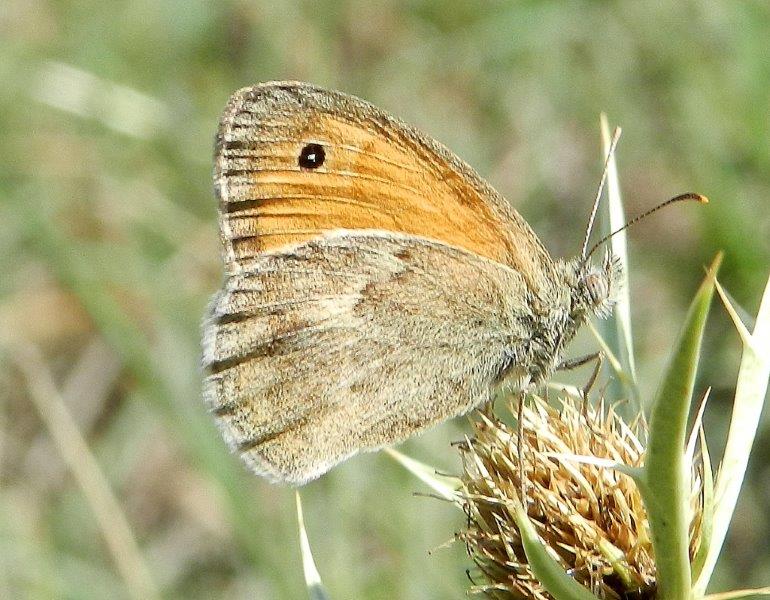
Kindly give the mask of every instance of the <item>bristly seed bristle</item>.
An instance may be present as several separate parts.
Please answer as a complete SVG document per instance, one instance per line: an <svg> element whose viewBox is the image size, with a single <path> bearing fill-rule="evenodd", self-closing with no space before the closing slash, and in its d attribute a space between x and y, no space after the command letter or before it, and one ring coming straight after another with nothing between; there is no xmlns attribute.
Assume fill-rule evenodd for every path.
<svg viewBox="0 0 770 600"><path fill-rule="evenodd" d="M653 598L656 594L656 573L650 531L642 498L632 478L613 469L553 456L553 454L591 456L638 467L644 463L645 422L638 418L628 426L613 409L582 409L581 401L566 397L558 410L535 398L523 407L523 473L527 512L543 543L571 576L601 598ZM471 590L495 598L552 598L531 573L513 515L513 505L521 490L517 427L480 413L473 421L474 437L460 447L464 468L461 493L468 521L465 529L459 534L477 568ZM690 548L691 560L699 541L702 504L700 466L692 468L692 523L690 529Z"/></svg>

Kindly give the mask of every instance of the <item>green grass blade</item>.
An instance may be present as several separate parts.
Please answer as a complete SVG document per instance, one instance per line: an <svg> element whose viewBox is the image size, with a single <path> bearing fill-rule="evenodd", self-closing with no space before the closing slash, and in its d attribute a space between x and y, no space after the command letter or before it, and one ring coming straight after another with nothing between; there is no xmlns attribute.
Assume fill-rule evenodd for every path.
<svg viewBox="0 0 770 600"><path fill-rule="evenodd" d="M768 279L754 329L750 336L742 335L744 348L738 375L734 405L726 446L715 488L714 530L703 568L695 584L695 593L704 594L723 544L737 501L764 403L770 376L770 279ZM721 296L731 315L735 313L726 297Z"/></svg>
<svg viewBox="0 0 770 600"><path fill-rule="evenodd" d="M604 357L608 362L618 381L630 384L629 375L618 358L608 342L604 338L601 332L589 321L586 325L600 346L601 350L604 354Z"/></svg>
<svg viewBox="0 0 770 600"><path fill-rule="evenodd" d="M329 597L323 585L313 557L305 527L300 493L296 490L295 495L301 554L302 556L303 570L309 598L311 600L329 600Z"/></svg>
<svg viewBox="0 0 770 600"><path fill-rule="evenodd" d="M702 428L702 421L711 391L711 387L709 387L703 396L696 413L693 423L689 439L687 443L686 452L685 456L688 463L692 463L694 459L697 444Z"/></svg>
<svg viewBox="0 0 770 600"><path fill-rule="evenodd" d="M690 596L691 578L688 548L688 506L690 494L687 484L689 478L684 462L688 418L705 324L713 295L716 271L721 261L719 255L712 264L688 311L684 326L665 374L652 406L648 447L641 489L647 510L656 561L659 597L663 599L684 599Z"/></svg>
<svg viewBox="0 0 770 600"><path fill-rule="evenodd" d="M713 534L714 504L714 485L712 469L712 465L703 429L701 428L699 432L703 472L703 508L701 530L701 540L692 562L692 577L696 582L703 570Z"/></svg>
<svg viewBox="0 0 770 600"><path fill-rule="evenodd" d="M703 600L741 600L745 598L763 597L770 596L770 587L763 587L765 588L747 589L735 590L727 592L707 595Z"/></svg>
<svg viewBox="0 0 770 600"><path fill-rule="evenodd" d="M460 479L437 475L435 469L392 448L387 447L382 450L413 475L431 488L440 496L445 499L458 504L460 500L457 490L460 486Z"/></svg>
<svg viewBox="0 0 770 600"><path fill-rule="evenodd" d="M622 269L613 315L602 329L614 353L620 361L625 377L613 386L623 386L615 390L615 396L626 395L638 400L635 363L632 340L630 309L629 267L626 231L622 231L611 238L609 243L613 254L620 262ZM608 233L622 227L626 221L620 190L620 186L615 157L612 156L608 164L607 184L608 206L606 218ZM600 119L603 153L607 152L610 146L611 134L606 115L602 114Z"/></svg>
<svg viewBox="0 0 770 600"><path fill-rule="evenodd" d="M553 597L559 600L597 600L595 596L586 588L570 577L556 560L552 558L540 540L522 505L517 501L513 513L520 532L525 553L533 574Z"/></svg>

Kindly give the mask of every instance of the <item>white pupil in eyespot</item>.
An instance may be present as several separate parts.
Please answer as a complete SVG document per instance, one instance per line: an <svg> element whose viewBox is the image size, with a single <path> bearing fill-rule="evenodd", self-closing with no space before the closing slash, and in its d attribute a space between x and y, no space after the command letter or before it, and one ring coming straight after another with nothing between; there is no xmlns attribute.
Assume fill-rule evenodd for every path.
<svg viewBox="0 0 770 600"><path fill-rule="evenodd" d="M305 169L314 169L320 167L323 163L325 159L325 152L321 144L311 143L304 146L298 159L299 166Z"/></svg>

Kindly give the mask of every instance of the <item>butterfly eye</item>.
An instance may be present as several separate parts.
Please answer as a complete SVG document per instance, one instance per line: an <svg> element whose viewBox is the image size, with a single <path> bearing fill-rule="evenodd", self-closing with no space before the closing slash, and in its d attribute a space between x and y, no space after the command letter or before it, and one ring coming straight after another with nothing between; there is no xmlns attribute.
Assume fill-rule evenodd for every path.
<svg viewBox="0 0 770 600"><path fill-rule="evenodd" d="M314 143L305 145L300 154L298 161L299 167L306 169L315 169L319 167L324 163L325 157L325 151L321 145Z"/></svg>
<svg viewBox="0 0 770 600"><path fill-rule="evenodd" d="M585 277L585 286L589 295L592 304L599 305L607 299L609 295L607 280L597 273L591 273Z"/></svg>

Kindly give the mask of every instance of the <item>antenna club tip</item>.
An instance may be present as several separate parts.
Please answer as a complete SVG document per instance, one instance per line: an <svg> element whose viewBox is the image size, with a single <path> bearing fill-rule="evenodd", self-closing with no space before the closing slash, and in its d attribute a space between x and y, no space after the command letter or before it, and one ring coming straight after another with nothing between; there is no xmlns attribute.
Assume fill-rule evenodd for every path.
<svg viewBox="0 0 770 600"><path fill-rule="evenodd" d="M585 259L589 258L598 247L615 235L635 224L666 206L683 201L694 200L702 204L710 203L707 197L697 193L689 192L674 197L637 216L629 221L623 226L604 237L598 242L586 253L588 239L595 214L599 195L597 195L586 236L581 253L581 258ZM601 192L601 185L599 189Z"/></svg>
<svg viewBox="0 0 770 600"><path fill-rule="evenodd" d="M682 194L671 200L673 201L688 200L693 200L698 202L702 204L709 204L709 199L705 196L701 194L689 192L689 193Z"/></svg>

